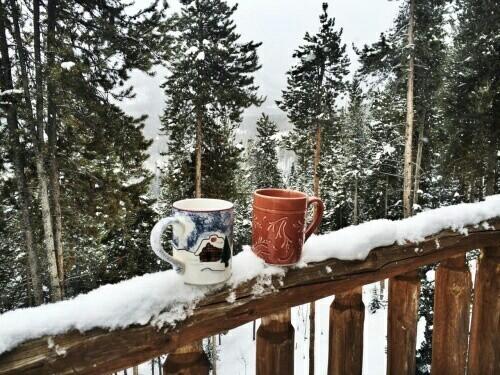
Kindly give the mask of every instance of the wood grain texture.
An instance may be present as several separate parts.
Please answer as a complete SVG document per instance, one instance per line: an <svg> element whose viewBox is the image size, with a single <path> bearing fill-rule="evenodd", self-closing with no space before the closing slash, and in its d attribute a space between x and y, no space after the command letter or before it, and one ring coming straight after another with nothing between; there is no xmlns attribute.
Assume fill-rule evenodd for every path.
<svg viewBox="0 0 500 375"><path fill-rule="evenodd" d="M436 375L456 375L465 374L467 356L472 282L470 271L463 254L458 257L449 258L440 263L436 271L434 303L434 319L432 343L432 373Z"/></svg>
<svg viewBox="0 0 500 375"><path fill-rule="evenodd" d="M500 374L500 240L495 247L484 247L479 262L479 266L477 270L474 293L474 302L469 346L468 375L496 375Z"/></svg>
<svg viewBox="0 0 500 375"><path fill-rule="evenodd" d="M294 328L291 323L291 314L290 307L280 312L272 314L262 318L261 324L257 330L256 351L256 375L293 375L294 371Z"/></svg>
<svg viewBox="0 0 500 375"><path fill-rule="evenodd" d="M416 356L416 340L418 316L418 307L420 287L420 279L417 269L397 276L389 280L388 309L387 332L387 375L406 375L415 374Z"/></svg>
<svg viewBox="0 0 500 375"><path fill-rule="evenodd" d="M178 347L284 309L343 292L359 286L401 274L426 264L438 262L471 249L497 245L500 239L500 218L489 222L497 229L470 228L468 236L449 231L444 231L418 244L396 245L374 249L365 261L341 261L332 259L310 265L304 268L290 269L285 276L271 279L267 295L255 294L254 287L258 280L252 280L234 290L227 288L202 300L194 310L193 314L175 327L159 330L151 325L135 326L113 331L95 329L82 334L75 331L53 337L55 344L67 351L65 356L58 355L47 344L47 337L31 340L0 356L0 374L102 374L138 364L165 353L172 352ZM230 304L226 300L230 293L235 293L236 301Z"/></svg>
<svg viewBox="0 0 500 375"><path fill-rule="evenodd" d="M169 354L163 366L163 373L166 375L208 375L210 370L210 363L206 354L203 350L201 341L196 341L192 343L178 348L173 353Z"/></svg>
<svg viewBox="0 0 500 375"><path fill-rule="evenodd" d="M330 307L329 347L328 370L328 375L362 375L363 351L363 331L364 325L365 307L362 300L362 286L343 293L337 294Z"/></svg>

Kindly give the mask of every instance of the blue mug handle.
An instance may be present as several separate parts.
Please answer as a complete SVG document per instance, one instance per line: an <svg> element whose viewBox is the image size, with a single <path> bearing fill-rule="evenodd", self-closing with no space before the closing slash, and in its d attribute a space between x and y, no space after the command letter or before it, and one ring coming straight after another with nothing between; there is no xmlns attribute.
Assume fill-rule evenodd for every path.
<svg viewBox="0 0 500 375"><path fill-rule="evenodd" d="M178 217L168 217L162 219L156 223L151 232L150 241L152 249L157 256L171 264L176 271L181 274L185 272L185 264L179 260L176 259L165 251L161 243L161 237L163 233L168 226L177 226L181 231L185 232L186 228L182 220Z"/></svg>

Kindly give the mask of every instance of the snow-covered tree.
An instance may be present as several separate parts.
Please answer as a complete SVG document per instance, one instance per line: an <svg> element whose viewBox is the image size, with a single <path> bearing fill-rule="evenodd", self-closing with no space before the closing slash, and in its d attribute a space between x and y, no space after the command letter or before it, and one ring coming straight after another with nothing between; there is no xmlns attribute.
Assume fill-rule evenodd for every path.
<svg viewBox="0 0 500 375"><path fill-rule="evenodd" d="M283 183L281 172L278 167L278 158L277 154L278 138L278 128L276 123L270 119L268 115L262 113L256 124L257 136L252 145L249 158L250 169L249 167L252 188L255 189L270 187L282 187Z"/></svg>
<svg viewBox="0 0 500 375"><path fill-rule="evenodd" d="M421 185L422 180L428 178L433 154L431 149L433 141L430 137L441 125L440 117L439 98L441 88L446 50L445 39L445 15L447 0L430 2L415 2L412 13L410 1L403 2L392 29L382 34L377 42L358 51L361 63L360 73L365 77L369 78L372 91L374 125L384 133L379 142L380 155L389 147L395 151L396 160L403 160L403 151L402 143L411 135L411 164L413 165L411 187L411 202L417 210L420 198L419 190L426 188ZM387 180L387 186L394 194L388 201L397 202L402 198L402 180L404 169L396 164L383 162L392 170L385 170L384 175L379 178ZM412 134L404 134L407 121L408 107L408 75L409 65L413 65L413 79L412 100L414 128ZM410 17L413 18L412 31L414 35L412 44L409 46L408 37ZM394 131L399 132L399 136L395 136ZM394 136L387 136L390 131Z"/></svg>
<svg viewBox="0 0 500 375"><path fill-rule="evenodd" d="M298 47L292 56L297 59L297 63L287 72L287 87L282 93L282 99L277 103L282 110L286 112L293 128L286 142L288 147L296 153L297 157L294 173L304 176L313 176L300 188L320 196L320 169L322 146L322 132L330 131L326 128L339 127L334 122L336 100L345 88L344 78L347 73L349 61L345 51L346 47L341 41L342 29L336 31L334 18L328 16L328 4L323 2L323 12L320 16L320 28L318 32L312 35L307 32L304 37L304 44Z"/></svg>
<svg viewBox="0 0 500 375"><path fill-rule="evenodd" d="M228 6L223 0L183 0L181 12L171 21L174 34L172 52L168 57L166 63L169 72L163 85L166 97L166 106L162 119L162 130L169 136L168 147L168 169L163 181L165 197L170 200L192 196L216 197L230 199L237 194L235 181L238 174L240 151L236 146L234 140L234 130L241 121L242 111L251 105L261 103L254 80L253 73L260 68L256 52L260 43L248 42L241 42L232 17L238 6Z"/></svg>
<svg viewBox="0 0 500 375"><path fill-rule="evenodd" d="M277 102L278 106L286 113L293 127L286 142L288 148L294 151L297 157L294 173L300 176L296 181L300 184L299 189L320 197L321 164L324 138L321 134L335 132L334 128L340 127L334 121L336 101L340 94L346 88L344 79L348 72L349 61L346 52L346 46L341 41L342 29L336 31L334 18L328 16L328 4L323 2L319 31L312 35L307 31L304 37L304 44L298 47L292 56L298 60L287 73L287 88L282 91L282 99ZM313 301L310 306L310 372L314 372L314 334L315 309Z"/></svg>
<svg viewBox="0 0 500 375"><path fill-rule="evenodd" d="M490 1L484 3L466 0L456 0L457 18L456 32L446 73L446 86L443 97L446 130L443 141L443 160L440 170L446 183L458 183L458 188L455 192L464 200L473 201L498 192L500 188L500 125L499 121L500 95L500 62L498 58L500 38L497 25L500 21L499 5Z"/></svg>

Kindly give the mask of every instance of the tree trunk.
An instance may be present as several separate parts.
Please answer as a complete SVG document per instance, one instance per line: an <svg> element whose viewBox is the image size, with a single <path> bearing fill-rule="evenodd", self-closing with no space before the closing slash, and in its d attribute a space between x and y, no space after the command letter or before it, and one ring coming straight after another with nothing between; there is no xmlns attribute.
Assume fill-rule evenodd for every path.
<svg viewBox="0 0 500 375"><path fill-rule="evenodd" d="M59 171L56 155L57 147L57 125L55 95L54 77L53 79L55 61L55 42L56 12L56 0L49 0L47 7L48 20L47 33L47 122L48 144L48 153L50 164L50 177L49 181L51 194L52 206L52 210L54 221L54 244L57 257L57 265L59 280L61 287L61 292L64 293L64 256L62 244L62 218L60 200L60 194Z"/></svg>
<svg viewBox="0 0 500 375"><path fill-rule="evenodd" d="M358 177L356 174L355 178L354 197L354 203L353 220L353 224L356 225L358 224L358 181Z"/></svg>
<svg viewBox="0 0 500 375"><path fill-rule="evenodd" d="M315 147L313 167L313 191L315 196L320 197L320 185L319 168L321 153L321 128L318 123L315 134ZM315 361L314 362L315 356L314 357L315 349L315 302L311 302L310 305L309 324L310 322L309 345L309 374L314 375Z"/></svg>
<svg viewBox="0 0 500 375"><path fill-rule="evenodd" d="M39 262L33 244L33 229L31 216L30 212L32 199L24 171L25 167L24 150L19 140L19 132L16 105L14 101L7 107L7 122L10 145L10 153L13 161L21 210L21 215L26 251L28 257L29 279L31 280L33 299L36 305L43 304L43 297L42 284L40 279ZM7 90L13 89L10 58L8 48L5 30L5 11L2 3L0 3L0 51L2 58L2 63L1 67L2 71L0 76L2 89Z"/></svg>
<svg viewBox="0 0 500 375"><path fill-rule="evenodd" d="M320 180L319 173L319 166L321 154L321 127L318 125L316 129L315 136L315 146L313 166L313 189L314 195L319 197L320 194L319 189Z"/></svg>
<svg viewBox="0 0 500 375"><path fill-rule="evenodd" d="M421 121L419 128L419 134L417 151L415 167L414 185L413 192L413 204L418 204L418 194L420 182L420 178L422 169L421 164L422 166L422 158L424 138L424 121Z"/></svg>
<svg viewBox="0 0 500 375"><path fill-rule="evenodd" d="M36 151L35 153L37 174L39 185L39 190L43 224L45 245L47 256L51 289L51 296L53 301L57 301L62 299L62 295L57 267L57 259L55 251L52 220L50 208L50 204L47 174L46 176L44 161L45 151L43 125L43 89L41 59L40 32L40 4L39 0L34 0L33 5L34 48L35 62L35 79L36 101L36 126L32 125L31 129Z"/></svg>
<svg viewBox="0 0 500 375"><path fill-rule="evenodd" d="M389 284L388 331L388 353L387 374L415 374L415 360L417 316L419 297L420 281L416 270L390 279ZM408 25L408 47L410 55L409 62L407 93L407 114L405 134L403 198L403 215L406 219L412 215L411 191L412 187L412 170L414 115L413 101L414 71L414 16L415 0L410 0L410 9Z"/></svg>
<svg viewBox="0 0 500 375"><path fill-rule="evenodd" d="M212 375L217 375L217 352L216 339L216 335L213 335L210 342L211 346L212 356Z"/></svg>
<svg viewBox="0 0 500 375"><path fill-rule="evenodd" d="M498 140L500 131L497 129L498 124L496 124L491 134L490 141L488 148L487 166L485 186L485 195L492 195L496 193L497 187L498 172L497 167L498 154L499 150Z"/></svg>
<svg viewBox="0 0 500 375"><path fill-rule="evenodd" d="M201 187L201 181L202 177L201 170L201 165L202 159L201 161L202 151L202 124L203 120L201 111L197 111L196 137L195 156L195 197L200 198L202 194Z"/></svg>
<svg viewBox="0 0 500 375"><path fill-rule="evenodd" d="M133 375L139 375L138 366L134 366L133 369Z"/></svg>
<svg viewBox="0 0 500 375"><path fill-rule="evenodd" d="M52 298L53 301L61 300L62 296L57 269L57 262L54 244L52 220L50 208L47 176L45 172L44 159L43 120L43 98L40 61L40 5L38 0L33 2L34 26L35 54L37 101L37 118L34 117L30 92L28 71L27 64L27 54L22 40L19 21L20 16L18 7L15 0L10 0L12 14L14 27L14 38L19 59L21 79L26 107L31 139L34 145L35 162L42 213L42 217L44 232L44 240L48 264Z"/></svg>
<svg viewBox="0 0 500 375"><path fill-rule="evenodd" d="M310 328L309 337L309 375L314 375L315 371L315 302L311 302L310 305L309 324Z"/></svg>
<svg viewBox="0 0 500 375"><path fill-rule="evenodd" d="M384 218L387 218L388 214L388 199L389 181L389 176L386 176L386 187L385 191L384 208Z"/></svg>
<svg viewBox="0 0 500 375"><path fill-rule="evenodd" d="M414 80L414 6L415 8L414 0L410 0L410 9L408 31L408 49L410 54L409 61L407 92L407 110L405 136L404 163L403 202L403 214L405 218L411 216L412 210L411 198L412 182L412 158L414 119L413 96Z"/></svg>

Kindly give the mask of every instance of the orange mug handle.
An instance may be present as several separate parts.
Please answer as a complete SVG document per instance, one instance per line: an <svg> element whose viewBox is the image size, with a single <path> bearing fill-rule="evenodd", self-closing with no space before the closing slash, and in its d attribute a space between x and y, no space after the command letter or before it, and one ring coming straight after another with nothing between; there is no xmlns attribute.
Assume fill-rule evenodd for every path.
<svg viewBox="0 0 500 375"><path fill-rule="evenodd" d="M307 203L307 210L314 203L316 207L312 221L307 227L305 233L305 241L314 233L321 222L323 215L324 209L324 205L321 199L317 197L313 196L308 198Z"/></svg>

